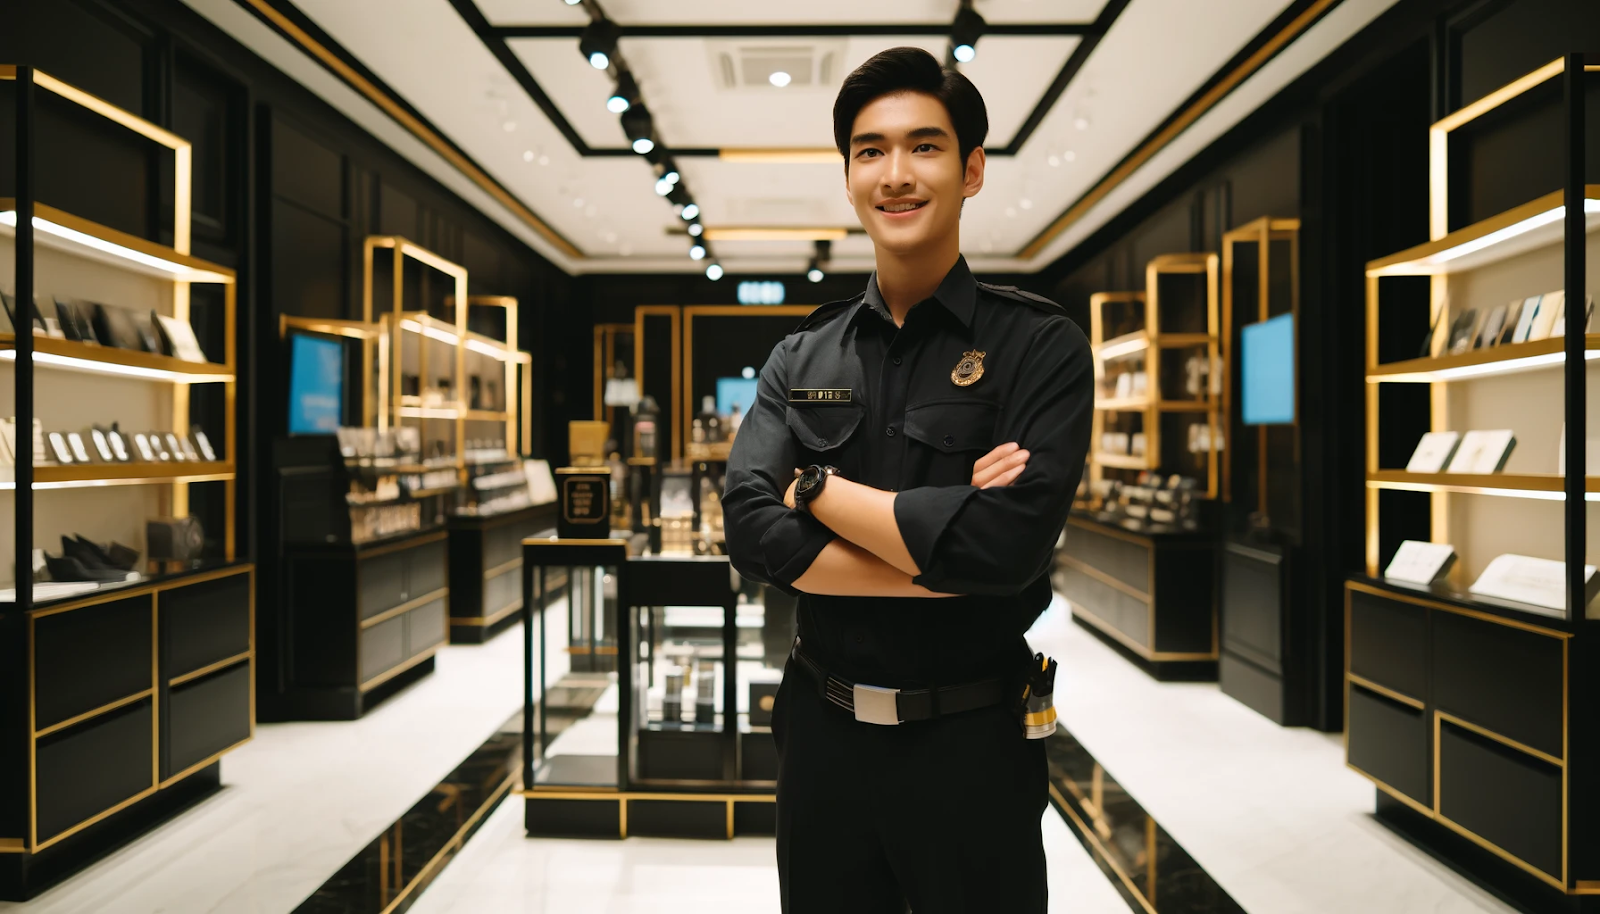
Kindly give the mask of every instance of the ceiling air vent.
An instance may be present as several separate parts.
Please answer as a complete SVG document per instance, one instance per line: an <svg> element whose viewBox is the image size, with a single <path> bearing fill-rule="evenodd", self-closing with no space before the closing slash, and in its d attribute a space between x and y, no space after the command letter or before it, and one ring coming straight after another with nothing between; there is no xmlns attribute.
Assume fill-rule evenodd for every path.
<svg viewBox="0 0 1600 914"><path fill-rule="evenodd" d="M790 76L787 85L793 87L831 87L837 77L838 63L843 51L842 42L827 41L802 44L752 44L745 42L723 42L707 41L719 89L773 89L772 75L780 71Z"/></svg>

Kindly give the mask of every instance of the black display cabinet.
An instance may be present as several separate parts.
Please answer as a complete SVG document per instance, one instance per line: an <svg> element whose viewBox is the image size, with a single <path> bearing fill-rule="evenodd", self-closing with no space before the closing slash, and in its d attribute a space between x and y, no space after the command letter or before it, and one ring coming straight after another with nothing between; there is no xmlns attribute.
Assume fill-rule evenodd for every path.
<svg viewBox="0 0 1600 914"><path fill-rule="evenodd" d="M521 508L495 515L455 514L448 520L450 642L480 644L516 622L523 604L520 570L523 564L522 540L553 529L556 519L556 503Z"/></svg>
<svg viewBox="0 0 1600 914"><path fill-rule="evenodd" d="M640 556L644 536L631 539L589 540L530 539L524 543L526 642L524 788L527 832L534 836L626 837L632 835L711 837L774 833L776 759L762 699L777 683L763 634L769 621L780 627L790 623L777 612L769 620L765 606L739 600L739 582L725 556ZM551 616L545 575L559 568L569 576L566 622Z"/></svg>

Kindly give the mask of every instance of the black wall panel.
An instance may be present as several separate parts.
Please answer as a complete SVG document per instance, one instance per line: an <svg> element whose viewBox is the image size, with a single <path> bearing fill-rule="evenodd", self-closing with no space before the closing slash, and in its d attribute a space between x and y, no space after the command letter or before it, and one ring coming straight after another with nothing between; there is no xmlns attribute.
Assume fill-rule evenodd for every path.
<svg viewBox="0 0 1600 914"><path fill-rule="evenodd" d="M280 311L301 316L336 319L360 317L358 301L351 311L345 291L349 249L345 225L282 199L274 199L272 203L273 285L273 304Z"/></svg>
<svg viewBox="0 0 1600 914"><path fill-rule="evenodd" d="M1475 4L1463 18L1454 22L1451 30L1455 105L1471 102L1568 52L1592 52L1600 47L1600 4L1581 0L1494 0Z"/></svg>
<svg viewBox="0 0 1600 914"><path fill-rule="evenodd" d="M271 131L271 175L273 194L296 203L307 209L333 219L342 219L344 215L344 160L338 152L309 135L291 121L280 116L273 119ZM282 257L274 246L274 253Z"/></svg>
<svg viewBox="0 0 1600 914"><path fill-rule="evenodd" d="M150 84L153 33L102 2L66 2L62 0L21 0L7 16L16 16L17 30L0 29L0 61L7 63L30 63L63 80L144 117L155 117Z"/></svg>

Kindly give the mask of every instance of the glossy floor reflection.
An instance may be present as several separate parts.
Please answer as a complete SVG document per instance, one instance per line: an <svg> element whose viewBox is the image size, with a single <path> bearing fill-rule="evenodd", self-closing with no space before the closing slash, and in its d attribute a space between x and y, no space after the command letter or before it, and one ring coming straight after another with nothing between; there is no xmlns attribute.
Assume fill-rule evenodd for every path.
<svg viewBox="0 0 1600 914"><path fill-rule="evenodd" d="M519 711L497 732L340 869L309 898L293 910L297 914L403 914L461 850L462 846L519 782L521 763L522 715Z"/></svg>

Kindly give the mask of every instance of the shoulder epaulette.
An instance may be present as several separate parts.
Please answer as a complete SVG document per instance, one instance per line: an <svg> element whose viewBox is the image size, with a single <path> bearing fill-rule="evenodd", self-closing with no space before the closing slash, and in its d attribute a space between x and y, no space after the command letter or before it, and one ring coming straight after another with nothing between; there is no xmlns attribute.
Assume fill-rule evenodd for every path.
<svg viewBox="0 0 1600 914"><path fill-rule="evenodd" d="M1005 286L979 282L980 288L1006 298L1020 302L1045 312L1055 314L1066 315L1067 313L1063 307L1048 298L1020 289L1014 286Z"/></svg>
<svg viewBox="0 0 1600 914"><path fill-rule="evenodd" d="M799 332L815 328L830 319L845 312L848 308L862 300L863 294L850 299L828 303L818 307L802 320L793 332Z"/></svg>

